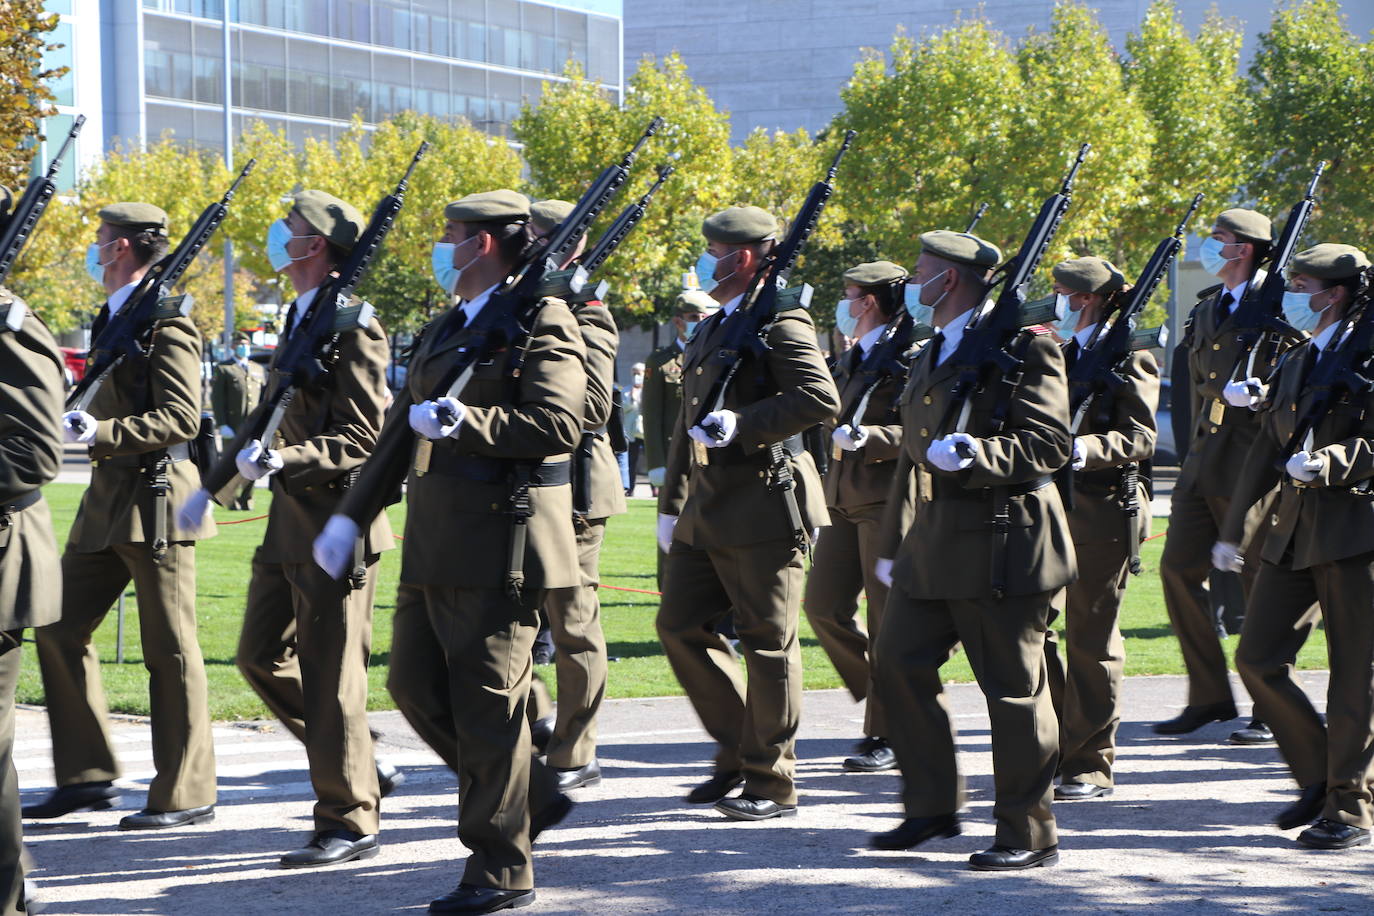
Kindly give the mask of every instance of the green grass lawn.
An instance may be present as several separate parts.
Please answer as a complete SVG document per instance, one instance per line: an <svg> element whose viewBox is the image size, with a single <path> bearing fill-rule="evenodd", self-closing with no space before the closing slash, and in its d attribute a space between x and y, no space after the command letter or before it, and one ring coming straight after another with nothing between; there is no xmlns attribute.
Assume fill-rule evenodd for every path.
<svg viewBox="0 0 1374 916"><path fill-rule="evenodd" d="M199 637L207 664L212 715L215 719L262 718L269 714L239 674L233 662L252 552L261 538L265 521L221 526L219 536L197 548ZM604 626L611 656L620 659L610 664L609 697L661 696L681 693L663 655L654 630L655 596L603 588L601 594ZM1163 538L1143 545L1144 573L1130 584L1121 627L1127 640L1127 674L1182 674L1182 660L1166 619L1157 571ZM655 589L655 509L649 501L632 501L630 514L611 520L602 561L602 579L606 585L649 590ZM95 636L112 711L147 714L148 699L138 631L136 602L131 587L126 596L124 664L116 664L116 615L111 612ZM382 560L375 615L369 703L372 709L393 708L385 687L400 551L391 551ZM803 618L801 629L806 689L840 687L841 681ZM60 544L64 542L84 487L56 483L47 488ZM19 702L42 704L43 694L36 661L30 650L18 690ZM1325 667L1325 642L1314 638L1299 658L1300 667ZM259 490L255 511L246 514L216 510L217 521L232 521L264 514L271 496ZM959 653L945 667L946 680L972 680L966 659ZM395 531L404 529L404 505L389 508ZM556 684L552 665L539 669L552 689ZM1168 529L1165 520L1156 520L1155 533ZM1235 636L1224 641L1229 652L1234 650Z"/></svg>

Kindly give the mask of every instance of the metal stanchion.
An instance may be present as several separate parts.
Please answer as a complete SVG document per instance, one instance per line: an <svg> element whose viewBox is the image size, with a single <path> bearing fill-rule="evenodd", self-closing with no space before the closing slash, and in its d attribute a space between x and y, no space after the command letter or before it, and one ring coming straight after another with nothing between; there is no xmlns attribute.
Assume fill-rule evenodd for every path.
<svg viewBox="0 0 1374 916"><path fill-rule="evenodd" d="M125 618L125 594L121 592L117 605L116 661L119 665L124 663L124 640Z"/></svg>

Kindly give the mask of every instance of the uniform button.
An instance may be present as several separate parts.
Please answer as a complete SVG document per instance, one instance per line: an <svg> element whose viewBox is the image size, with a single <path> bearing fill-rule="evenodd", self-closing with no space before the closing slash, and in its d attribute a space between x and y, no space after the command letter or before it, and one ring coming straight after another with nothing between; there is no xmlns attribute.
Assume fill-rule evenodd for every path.
<svg viewBox="0 0 1374 916"><path fill-rule="evenodd" d="M1219 431L1217 426L1211 426L1210 429L1210 433L1214 434Z"/></svg>
<svg viewBox="0 0 1374 916"><path fill-rule="evenodd" d="M695 370L697 375L699 375L703 374L703 367L699 366Z"/></svg>
<svg viewBox="0 0 1374 916"><path fill-rule="evenodd" d="M919 435L926 438L929 434L928 428L922 427L919 432Z"/></svg>
<svg viewBox="0 0 1374 916"><path fill-rule="evenodd" d="M1276 512L1276 514L1271 515L1271 526L1277 526L1279 523L1279 516Z"/></svg>
<svg viewBox="0 0 1374 916"><path fill-rule="evenodd" d="M491 506L491 511L495 512L496 511L500 511L500 505L497 503L492 503Z"/></svg>
<svg viewBox="0 0 1374 916"><path fill-rule="evenodd" d="M693 397L691 403L694 407L695 406L699 404L699 398L695 397Z"/></svg>
<svg viewBox="0 0 1374 916"><path fill-rule="evenodd" d="M923 402L925 405L929 405L933 403L933 397L929 395L923 396Z"/></svg>
<svg viewBox="0 0 1374 916"><path fill-rule="evenodd" d="M1216 351L1220 351L1222 347L1220 343L1214 343L1213 346L1213 350Z"/></svg>
<svg viewBox="0 0 1374 916"><path fill-rule="evenodd" d="M1115 485L1111 485L1107 488L1109 493L1114 493L1117 489Z"/></svg>
<svg viewBox="0 0 1374 916"><path fill-rule="evenodd" d="M761 469L758 473L759 478L763 478L766 476L766 472L762 470Z"/></svg>
<svg viewBox="0 0 1374 916"><path fill-rule="evenodd" d="M757 446L760 450L761 449L765 448L765 443L758 443Z"/></svg>
<svg viewBox="0 0 1374 916"><path fill-rule="evenodd" d="M1217 374L1214 370L1214 372L1209 373L1209 379L1215 379L1217 378Z"/></svg>

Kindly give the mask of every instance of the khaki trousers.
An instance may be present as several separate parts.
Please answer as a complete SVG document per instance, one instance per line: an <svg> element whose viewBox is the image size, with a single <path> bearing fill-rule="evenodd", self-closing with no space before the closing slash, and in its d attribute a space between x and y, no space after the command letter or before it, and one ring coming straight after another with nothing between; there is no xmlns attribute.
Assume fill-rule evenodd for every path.
<svg viewBox="0 0 1374 916"><path fill-rule="evenodd" d="M172 811L214 804L216 797L215 770L204 661L196 637L194 543L172 543L162 564L154 564L149 544L131 542L88 553L67 549L62 558L63 593L61 621L36 629L37 647L51 728L56 779L58 786L117 779L121 774L107 730L108 711L92 636L132 577L136 592L144 664L148 672L154 768L156 772L148 792L146 807L154 811Z"/></svg>
<svg viewBox="0 0 1374 916"><path fill-rule="evenodd" d="M557 769L579 768L591 762L596 756L596 716L605 694L607 679L607 648L601 624L598 590L600 554L607 522L604 518L577 522L577 542L583 583L575 587L550 589L545 594L543 608L549 619L554 644L558 691L555 730L547 749L548 764Z"/></svg>
<svg viewBox="0 0 1374 916"><path fill-rule="evenodd" d="M1247 609L1236 660L1243 682L1263 713L1298 784L1304 788L1327 782L1324 818L1366 828L1374 826L1374 803L1370 789L1371 765L1374 760L1374 689L1371 685L1374 653L1374 554L1366 554L1298 571L1264 561L1259 569ZM1325 626L1330 671L1325 725L1304 692L1295 672L1295 658L1314 627L1315 617L1309 607L1318 601Z"/></svg>
<svg viewBox="0 0 1374 916"><path fill-rule="evenodd" d="M13 756L15 729L15 694L20 672L22 629L0 633L0 916L8 916L23 912L25 862L21 821L21 802Z"/></svg>
<svg viewBox="0 0 1374 916"><path fill-rule="evenodd" d="M1044 646L1052 592L1001 599L939 600L913 598L898 582L891 591L878 641L876 675L891 722L903 723L889 737L903 776L902 802L907 818L955 814L964 805L964 784L957 765L954 733L938 671L960 642L987 701L991 727L995 793L996 844L1025 849L1042 849L1057 844L1056 824L1051 810L1053 778L1058 757L1058 726L1048 688Z"/></svg>
<svg viewBox="0 0 1374 916"><path fill-rule="evenodd" d="M879 632L889 589L876 578L875 571L884 505L854 509L830 508L831 527L823 529L814 551L812 565L806 583L803 604L807 617L824 649L856 702L866 700L864 734L870 737L887 737L888 728L881 701L873 687L872 658L875 640L870 636ZM867 597L867 626L860 625L857 618L861 590Z"/></svg>
<svg viewBox="0 0 1374 916"><path fill-rule="evenodd" d="M802 701L802 674L798 627L803 578L802 554L790 539L717 549L699 549L674 540L665 562L663 596L657 618L657 630L670 665L706 729L719 746L715 761L717 772L743 772L745 792L783 804L795 804L795 741ZM747 685L728 642L714 632L714 627L731 609L748 673Z"/></svg>
<svg viewBox="0 0 1374 916"><path fill-rule="evenodd" d="M465 884L506 889L528 889L534 887L529 832L529 812L542 809L558 793L555 773L532 757L526 707L532 670L531 649L538 627L536 609L515 606L502 590L419 586L402 583L398 589L388 687L407 721L459 777L459 839L471 850L461 879Z"/></svg>
<svg viewBox="0 0 1374 916"><path fill-rule="evenodd" d="M377 566L375 555L369 564L364 589L351 590L347 577L335 581L313 563L269 563L254 559L236 661L241 673L274 714L305 746L317 802L314 807L315 831L342 829L370 836L378 832L380 798L372 739L367 719L368 667Z"/></svg>

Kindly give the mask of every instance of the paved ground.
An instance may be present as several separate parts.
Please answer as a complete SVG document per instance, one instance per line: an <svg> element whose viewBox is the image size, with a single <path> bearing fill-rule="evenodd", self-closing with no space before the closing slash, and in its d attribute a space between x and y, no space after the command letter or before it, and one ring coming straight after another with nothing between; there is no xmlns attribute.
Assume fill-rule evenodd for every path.
<svg viewBox="0 0 1374 916"><path fill-rule="evenodd" d="M709 742L682 698L610 701L603 714L601 758L606 781L576 793L579 804L564 825L548 832L535 850L540 913L913 913L1129 912L1149 905L1154 913L1374 912L1374 850L1326 854L1302 849L1268 823L1294 790L1276 750L1223 745L1229 726L1214 725L1185 740L1150 735L1148 723L1176 711L1184 693L1180 678L1137 678L1128 682L1117 792L1110 798L1057 806L1064 852L1060 866L1017 876L968 872L966 855L991 844L991 760L986 712L975 686L950 688L970 790L964 835L905 854L868 851L867 836L896 824L899 776L844 774L838 764L858 733L861 710L838 690L808 693L798 751L802 806L796 819L743 825L678 800L687 788L708 774ZM381 755L404 767L410 780L384 804L383 851L377 858L321 871L287 872L275 867L278 854L299 844L310 829L311 794L299 745L272 725L217 727L221 799L215 824L158 833L129 835L114 829L120 815L140 807L151 772L146 723L130 718L115 725L129 789L118 810L76 815L62 822L30 825L29 839L47 912L66 914L306 914L414 912L457 882L463 849L454 837L455 780L394 713L376 715ZM39 799L51 782L46 719L41 710L20 710L17 755L24 798ZM1308 677L1315 697L1324 689L1324 675Z"/></svg>

